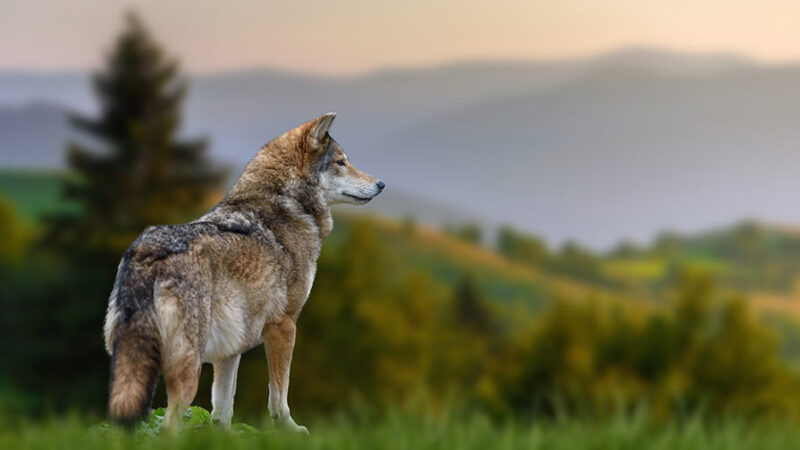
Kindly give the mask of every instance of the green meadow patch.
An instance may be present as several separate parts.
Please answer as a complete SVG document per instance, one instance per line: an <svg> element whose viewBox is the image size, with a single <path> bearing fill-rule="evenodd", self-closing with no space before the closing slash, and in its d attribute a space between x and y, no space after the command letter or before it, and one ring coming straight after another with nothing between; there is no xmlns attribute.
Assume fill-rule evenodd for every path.
<svg viewBox="0 0 800 450"><path fill-rule="evenodd" d="M198 449L377 449L405 450L444 449L534 449L551 450L594 449L733 450L746 449L771 450L800 448L800 429L789 424L749 424L743 421L729 420L713 424L690 420L680 423L654 424L638 414L620 415L603 420L553 419L542 421L511 421L497 423L480 414L462 417L438 416L407 412L390 412L377 419L360 414L340 415L310 423L311 436L305 436L274 430L268 422L257 427L236 423L229 432L211 424L209 412L193 407L185 416L182 430L178 433L158 432L160 411L156 411L149 422L133 434L105 425L88 425L76 416L37 423L31 422L12 427L0 426L0 449L28 450L69 449L83 450L106 449L163 449L167 450Z"/></svg>
<svg viewBox="0 0 800 450"><path fill-rule="evenodd" d="M0 196L6 197L14 204L21 215L28 220L35 221L48 214L67 211L75 211L77 207L64 202L61 195L62 189L62 183L66 176L63 172L43 170L0 170Z"/></svg>
<svg viewBox="0 0 800 450"><path fill-rule="evenodd" d="M647 283L655 281L662 277L666 271L667 265L666 261L662 259L652 258L643 258L639 259L633 258L625 259L620 258L616 259L612 259L603 263L603 271L605 275L613 279L629 282L642 282Z"/></svg>

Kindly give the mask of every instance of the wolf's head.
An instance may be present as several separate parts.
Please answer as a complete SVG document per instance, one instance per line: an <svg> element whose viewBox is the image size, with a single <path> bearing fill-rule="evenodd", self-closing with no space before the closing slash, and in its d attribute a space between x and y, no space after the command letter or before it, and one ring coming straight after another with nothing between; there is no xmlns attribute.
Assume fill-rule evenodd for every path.
<svg viewBox="0 0 800 450"><path fill-rule="evenodd" d="M288 131L264 145L247 166L244 172L226 196L227 202L242 201L268 197L272 195L287 195L295 197L303 202L321 202L323 207L338 203L365 204L380 193L385 187L383 182L353 166L342 148L329 134L330 127L335 117L335 113L329 113Z"/></svg>
<svg viewBox="0 0 800 450"><path fill-rule="evenodd" d="M368 202L382 191L385 186L383 182L353 166L343 148L330 136L329 131L336 114L328 113L306 124L302 128L306 129L306 138L304 170L317 179L324 199L328 205L339 203L364 204Z"/></svg>

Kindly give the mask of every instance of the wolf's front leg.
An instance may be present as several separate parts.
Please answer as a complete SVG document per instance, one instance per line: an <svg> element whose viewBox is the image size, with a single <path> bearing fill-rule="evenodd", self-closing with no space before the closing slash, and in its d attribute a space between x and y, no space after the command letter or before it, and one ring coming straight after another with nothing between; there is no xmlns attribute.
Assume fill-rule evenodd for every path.
<svg viewBox="0 0 800 450"><path fill-rule="evenodd" d="M307 427L297 425L291 417L288 402L288 394L290 367L296 332L295 322L289 316L283 316L280 320L267 324L264 330L263 335L266 350L269 369L269 397L268 406L271 417L275 423L291 430L308 434Z"/></svg>
<svg viewBox="0 0 800 450"><path fill-rule="evenodd" d="M236 386L237 373L241 355L237 355L224 360L213 362L214 376L212 391L212 403L213 407L211 416L213 422L217 422L226 428L230 428L233 411L234 398Z"/></svg>

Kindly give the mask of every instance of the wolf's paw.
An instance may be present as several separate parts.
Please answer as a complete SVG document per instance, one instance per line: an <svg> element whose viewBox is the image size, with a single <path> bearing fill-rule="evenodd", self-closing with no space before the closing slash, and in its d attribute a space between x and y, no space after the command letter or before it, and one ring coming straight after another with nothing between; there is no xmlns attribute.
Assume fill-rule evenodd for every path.
<svg viewBox="0 0 800 450"><path fill-rule="evenodd" d="M294 420L289 415L284 418L277 418L273 419L274 424L279 428L291 432L307 435L309 434L307 427L296 424Z"/></svg>
<svg viewBox="0 0 800 450"><path fill-rule="evenodd" d="M229 431L231 430L231 419L229 418L224 418L214 417L212 413L211 422L212 426L214 426L220 428L224 430Z"/></svg>

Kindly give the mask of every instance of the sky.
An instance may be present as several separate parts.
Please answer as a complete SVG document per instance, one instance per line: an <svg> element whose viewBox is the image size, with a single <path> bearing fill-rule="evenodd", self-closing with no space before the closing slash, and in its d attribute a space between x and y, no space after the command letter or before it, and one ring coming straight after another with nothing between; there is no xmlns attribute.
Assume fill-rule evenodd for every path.
<svg viewBox="0 0 800 450"><path fill-rule="evenodd" d="M387 67L414 67L477 59L552 59L577 58L630 46L650 46L697 53L715 52L736 53L767 62L800 61L800 27L795 23L800 15L800 3L795 0L559 0L449 0L360 0L334 1L288 0L64 0L1 0L0 11L0 69L50 71L83 70L99 66L103 52L121 26L123 10L136 9L159 38L191 73L204 73L266 67L327 75L352 75Z"/></svg>

